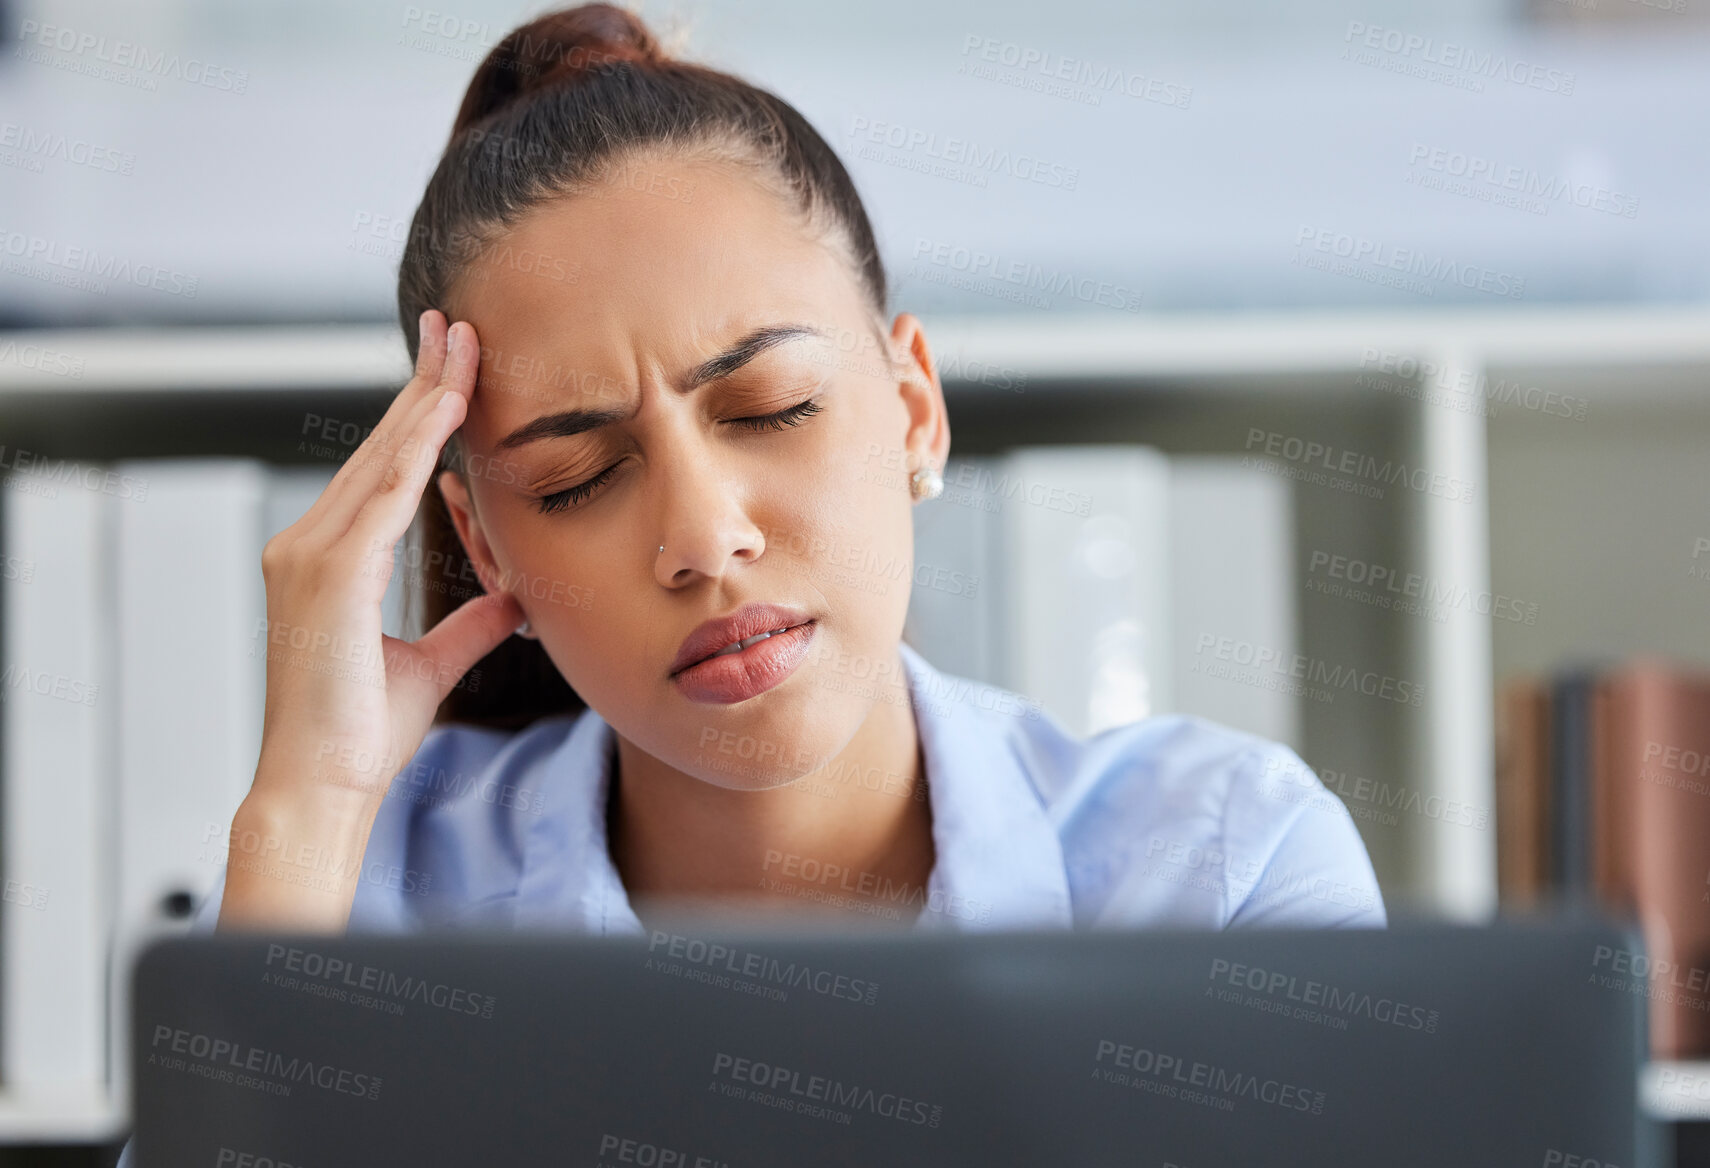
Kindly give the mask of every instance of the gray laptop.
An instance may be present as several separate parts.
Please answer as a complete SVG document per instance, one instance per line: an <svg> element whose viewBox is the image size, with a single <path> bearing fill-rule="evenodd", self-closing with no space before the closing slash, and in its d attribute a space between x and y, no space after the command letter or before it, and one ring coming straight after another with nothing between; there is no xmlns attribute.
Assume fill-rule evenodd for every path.
<svg viewBox="0 0 1710 1168"><path fill-rule="evenodd" d="M146 1168L192 1165L336 1166L510 1164L660 1168L1111 1166L1372 1165L1644 1165L1658 1162L1659 1133L1644 1122L1635 1098L1644 1023L1643 998L1610 972L1638 943L1626 928L1585 920L1377 931L1151 932L922 934L661 928L642 940L534 933L319 937L205 935L156 943L134 970L132 1051L136 1162Z"/></svg>

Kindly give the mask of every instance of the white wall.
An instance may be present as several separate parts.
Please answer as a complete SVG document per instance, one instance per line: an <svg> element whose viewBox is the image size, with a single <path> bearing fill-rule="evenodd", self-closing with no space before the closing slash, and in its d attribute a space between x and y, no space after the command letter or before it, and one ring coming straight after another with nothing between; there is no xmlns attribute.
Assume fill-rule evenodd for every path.
<svg viewBox="0 0 1710 1168"><path fill-rule="evenodd" d="M835 2L703 2L645 5L657 27L684 29L690 54L743 72L794 101L848 159L876 221L898 286L899 307L1002 311L1013 305L988 293L947 293L916 252L957 245L1080 280L1106 280L1139 294L1146 309L1365 304L1417 309L1455 300L1501 309L1513 301L1438 278L1411 292L1295 265L1302 229L1323 229L1523 281L1523 301L1703 299L1709 282L1710 220L1701 213L1710 162L1681 135L1687 119L1710 105L1705 25L1689 15L1588 30L1517 22L1497 0L1327 0L1283 6L1236 0L1200 4ZM0 318L55 320L392 317L396 247L387 248L384 222L411 216L476 60L533 5L465 0L455 6L166 0L135 4L23 0L10 21L14 37L30 20L192 57L247 76L243 95L160 77L153 92L78 73L94 54L34 49L43 61L0 49L0 121L38 134L63 135L132 157L128 176L48 158L40 171L0 164L0 250L30 239L93 250L197 278L194 298L119 283L95 294L0 270ZM1105 91L1096 107L959 74L971 37L1062 56L1192 90L1185 109ZM1532 173L1538 182L1637 197L1634 218L1549 201L1542 216L1420 186L1415 147L1472 155ZM1343 59L1352 22L1504 59L1573 75L1572 95L1490 78L1481 92L1393 71L1425 53L1375 54L1385 68ZM1077 178L1072 191L995 172L984 186L910 171L953 137L1036 159ZM936 139L881 161L853 157L863 142L852 130L881 122ZM1114 311L1058 294L1054 310ZM448 38L427 31L447 18L474 31ZM1639 9L1633 0L1602 0L1605 10Z"/></svg>

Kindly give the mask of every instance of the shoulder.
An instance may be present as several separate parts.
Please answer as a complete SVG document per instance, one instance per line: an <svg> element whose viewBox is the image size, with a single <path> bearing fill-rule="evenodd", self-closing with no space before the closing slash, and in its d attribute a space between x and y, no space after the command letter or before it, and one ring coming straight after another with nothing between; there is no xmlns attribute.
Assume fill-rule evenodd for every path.
<svg viewBox="0 0 1710 1168"><path fill-rule="evenodd" d="M451 808L479 805L507 810L533 811L545 798L535 770L540 759L560 749L580 717L579 713L541 719L520 730L508 731L455 723L437 725L429 731L418 750L393 778L386 796L389 804L415 807L430 815Z"/></svg>
<svg viewBox="0 0 1710 1168"><path fill-rule="evenodd" d="M393 779L372 826L363 855L350 920L351 930L409 930L432 924L501 919L516 895L527 836L555 799L573 798L577 785L569 774L547 789L548 760L559 759L582 714L571 714L538 721L519 731L504 731L459 724L444 724L431 728L417 751ZM226 874L223 866L190 923L192 932L214 932L222 902ZM305 880L345 868L346 861L321 849L307 849Z"/></svg>
<svg viewBox="0 0 1710 1168"><path fill-rule="evenodd" d="M381 927L447 922L480 910L481 905L509 901L515 896L529 835L563 791L549 790L548 777L568 778L549 762L561 757L583 711L539 720L520 730L506 731L461 724L441 724L431 729L416 752L392 779L370 835L363 862L362 880L352 907L352 924Z"/></svg>
<svg viewBox="0 0 1710 1168"><path fill-rule="evenodd" d="M1078 920L1111 924L1249 925L1383 925L1382 898L1363 843L1345 807L1288 746L1196 716L1159 715L1078 740L1050 718L1020 722L1026 761L1049 817L1058 828Z"/></svg>

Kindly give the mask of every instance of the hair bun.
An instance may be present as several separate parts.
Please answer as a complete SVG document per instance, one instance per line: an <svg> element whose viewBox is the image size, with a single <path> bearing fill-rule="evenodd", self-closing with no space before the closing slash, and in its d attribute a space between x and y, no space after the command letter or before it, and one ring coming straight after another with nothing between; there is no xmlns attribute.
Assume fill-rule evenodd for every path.
<svg viewBox="0 0 1710 1168"><path fill-rule="evenodd" d="M544 15L512 31L489 53L475 72L453 126L453 137L524 96L550 86L554 87L613 63L624 62L653 67L671 60L659 41L636 13L610 3L590 3Z"/></svg>

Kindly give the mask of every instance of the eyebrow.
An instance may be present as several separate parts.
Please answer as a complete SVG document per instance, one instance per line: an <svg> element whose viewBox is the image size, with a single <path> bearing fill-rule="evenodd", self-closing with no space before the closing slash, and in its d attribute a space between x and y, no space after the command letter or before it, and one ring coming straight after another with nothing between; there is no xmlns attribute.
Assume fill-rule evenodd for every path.
<svg viewBox="0 0 1710 1168"><path fill-rule="evenodd" d="M827 337L823 330L802 324L769 325L754 330L726 351L698 365L690 372L680 392L687 393L708 382L727 377L767 350L779 344L809 336ZM541 439L570 437L601 428L629 417L631 411L623 407L576 408L539 417L518 428L497 443L496 450L512 449Z"/></svg>

